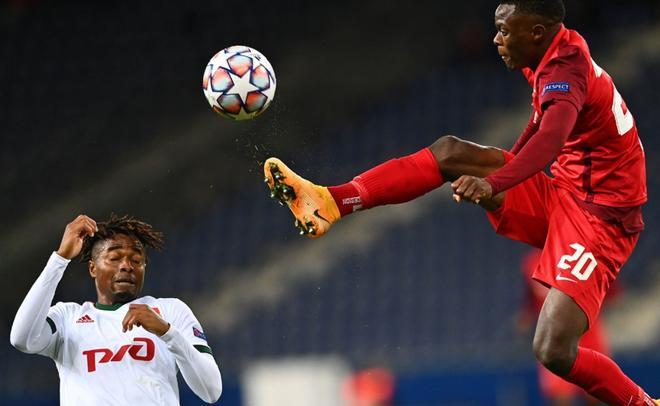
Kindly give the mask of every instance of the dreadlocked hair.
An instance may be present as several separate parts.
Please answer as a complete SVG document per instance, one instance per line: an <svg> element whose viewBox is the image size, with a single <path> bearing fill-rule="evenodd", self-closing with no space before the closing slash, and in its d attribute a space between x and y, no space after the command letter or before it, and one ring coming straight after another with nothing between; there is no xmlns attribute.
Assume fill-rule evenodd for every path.
<svg viewBox="0 0 660 406"><path fill-rule="evenodd" d="M552 24L561 23L565 17L565 7L562 0L501 0L499 4L508 4L516 6L516 13L529 14L535 14L547 18Z"/></svg>
<svg viewBox="0 0 660 406"><path fill-rule="evenodd" d="M86 236L83 241L80 258L81 262L86 262L92 259L93 248L97 242L111 238L118 234L125 234L136 238L145 246L160 251L164 245L164 237L162 232L154 230L151 225L127 215L121 216L112 213L106 221L96 223L98 230L93 236Z"/></svg>

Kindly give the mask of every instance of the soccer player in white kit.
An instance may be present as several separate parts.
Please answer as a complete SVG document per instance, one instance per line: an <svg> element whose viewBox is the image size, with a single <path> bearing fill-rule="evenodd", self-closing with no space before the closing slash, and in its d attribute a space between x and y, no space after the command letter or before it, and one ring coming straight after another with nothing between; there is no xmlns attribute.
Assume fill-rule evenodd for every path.
<svg viewBox="0 0 660 406"><path fill-rule="evenodd" d="M48 356L55 361L60 378L60 404L64 406L75 405L179 405L177 374L180 370L184 380L204 402L213 403L219 399L222 389L221 375L200 324L186 304L175 298L138 297L143 286L147 248L160 249L163 244L162 235L148 224L130 217L111 216L107 221L97 223L88 216L80 215L67 225L58 251L54 252L19 308L12 327L10 340L13 346L23 352ZM97 302L51 304L58 284L70 260L79 255L88 263L89 273L96 282Z"/></svg>

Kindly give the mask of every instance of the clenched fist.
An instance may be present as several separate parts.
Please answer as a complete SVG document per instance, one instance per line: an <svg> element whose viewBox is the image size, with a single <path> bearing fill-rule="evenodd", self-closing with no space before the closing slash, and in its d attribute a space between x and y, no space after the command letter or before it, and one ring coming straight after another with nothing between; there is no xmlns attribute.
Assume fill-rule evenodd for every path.
<svg viewBox="0 0 660 406"><path fill-rule="evenodd" d="M158 336L161 336L169 330L170 324L160 317L152 308L145 304L129 304L129 311L128 311L122 322L123 332L132 330L133 326L141 327L149 332Z"/></svg>
<svg viewBox="0 0 660 406"><path fill-rule="evenodd" d="M485 179L473 176L463 175L451 184L451 186L454 191L454 199L458 202L465 200L478 204L480 201L492 198L492 186Z"/></svg>

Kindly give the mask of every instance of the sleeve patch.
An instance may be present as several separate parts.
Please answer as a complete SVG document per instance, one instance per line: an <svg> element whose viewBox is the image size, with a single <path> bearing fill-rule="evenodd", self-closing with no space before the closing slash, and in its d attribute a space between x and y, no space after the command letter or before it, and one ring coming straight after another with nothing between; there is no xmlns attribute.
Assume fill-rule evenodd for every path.
<svg viewBox="0 0 660 406"><path fill-rule="evenodd" d="M192 326L194 336L204 340L207 341L207 338L203 332L199 329L193 326L193 328Z"/></svg>
<svg viewBox="0 0 660 406"><path fill-rule="evenodd" d="M567 82L553 82L545 85L542 92L542 95L545 95L546 93L555 92L569 93L570 91L570 84Z"/></svg>

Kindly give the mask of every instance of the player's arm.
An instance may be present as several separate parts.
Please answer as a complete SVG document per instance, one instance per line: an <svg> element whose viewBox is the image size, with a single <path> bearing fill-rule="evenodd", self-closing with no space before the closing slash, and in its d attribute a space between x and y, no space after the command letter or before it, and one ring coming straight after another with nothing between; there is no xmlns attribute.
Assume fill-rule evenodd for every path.
<svg viewBox="0 0 660 406"><path fill-rule="evenodd" d="M178 366L185 381L195 394L207 403L213 403L218 400L222 392L222 380L219 368L208 346L196 346L186 339L180 330L174 326L169 327L171 328L160 338L166 343L168 348L174 355Z"/></svg>
<svg viewBox="0 0 660 406"><path fill-rule="evenodd" d="M52 254L46 266L29 291L18 310L11 329L10 341L13 346L23 352L30 353L40 353L46 355L52 355L49 350L54 342L56 329L53 321L47 317L58 284L71 258L75 257L80 252L85 235L92 235L96 230L96 223L87 216L79 216L67 225L58 251Z"/></svg>
<svg viewBox="0 0 660 406"><path fill-rule="evenodd" d="M166 344L171 353L175 356L177 365L185 381L195 394L207 403L215 403L219 398L222 391L222 380L219 368L204 337L199 324L189 308L182 302L177 300L180 313L174 316L171 322L167 322L148 306L143 304L131 304L127 313L122 323L124 331L132 330L133 326L138 326L160 337ZM196 328L199 336L190 335ZM184 329L189 334L183 334Z"/></svg>
<svg viewBox="0 0 660 406"><path fill-rule="evenodd" d="M51 355L47 349L54 344L56 330L53 321L48 319L48 313L58 284L70 260L60 257L57 253L53 253L47 263L44 269L27 294L17 312L10 333L10 342L17 349L26 353L41 353L45 355Z"/></svg>
<svg viewBox="0 0 660 406"><path fill-rule="evenodd" d="M571 132L577 119L578 111L572 103L565 101L558 101L549 105L543 116L539 129L512 160L484 179L475 176L463 175L451 184L457 200L467 200L477 203L481 200L489 199L529 178L544 169L551 161L555 159Z"/></svg>
<svg viewBox="0 0 660 406"><path fill-rule="evenodd" d="M574 104L563 100L557 100L548 106L541 120L539 129L520 150L511 161L484 179L492 186L492 196L511 188L541 171L556 158L574 128L578 115L578 111Z"/></svg>
<svg viewBox="0 0 660 406"><path fill-rule="evenodd" d="M510 151L514 155L518 153L522 148L537 131L539 127L539 123L535 122L536 113L537 112L533 111L531 116L526 127L514 144Z"/></svg>

